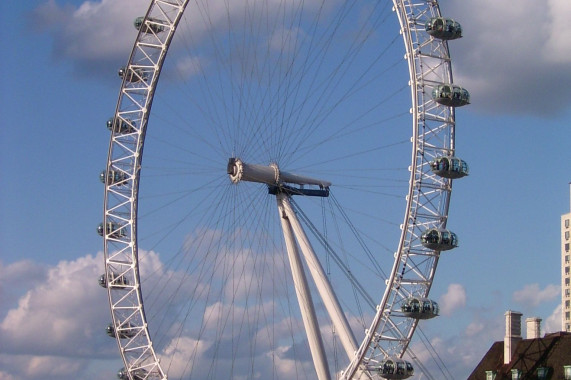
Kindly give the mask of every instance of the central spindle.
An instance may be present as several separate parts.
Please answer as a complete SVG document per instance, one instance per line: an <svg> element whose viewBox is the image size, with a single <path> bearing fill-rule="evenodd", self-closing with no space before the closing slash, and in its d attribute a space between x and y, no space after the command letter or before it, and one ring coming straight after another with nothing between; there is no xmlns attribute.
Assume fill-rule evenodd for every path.
<svg viewBox="0 0 571 380"><path fill-rule="evenodd" d="M227 172L232 182L237 183L243 181L263 183L269 186L287 186L287 184L291 184L300 186L309 185L317 186L321 189L326 189L331 186L331 182L290 173L280 170L277 164L273 163L268 165L249 164L244 162L238 158L229 158L227 168Z"/></svg>

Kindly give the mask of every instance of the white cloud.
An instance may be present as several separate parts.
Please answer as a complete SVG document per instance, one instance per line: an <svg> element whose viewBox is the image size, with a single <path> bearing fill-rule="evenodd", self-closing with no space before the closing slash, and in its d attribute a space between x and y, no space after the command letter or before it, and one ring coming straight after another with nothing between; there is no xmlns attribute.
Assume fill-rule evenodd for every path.
<svg viewBox="0 0 571 380"><path fill-rule="evenodd" d="M486 327L485 324L480 321L474 321L468 325L465 331L466 336L471 337L481 333L485 330Z"/></svg>
<svg viewBox="0 0 571 380"><path fill-rule="evenodd" d="M444 325L443 332L436 334L429 332L431 326L427 323L427 336L429 336L430 344L438 354L443 363L454 379L464 379L468 377L477 364L495 341L503 340L505 326L503 313L491 312L487 309L471 309L466 318L449 318L442 316L433 323ZM438 378L441 371L446 371L440 363L430 353L426 345L419 340L420 334L416 333L414 338L412 348L414 352L433 377ZM464 329L451 327L456 323L468 323ZM418 369L417 374L422 373Z"/></svg>
<svg viewBox="0 0 571 380"><path fill-rule="evenodd" d="M553 311L551 315L547 318L545 320L543 331L546 333L550 333L557 332L562 330L562 306L560 303Z"/></svg>
<svg viewBox="0 0 571 380"><path fill-rule="evenodd" d="M547 285L544 289L540 289L539 284L535 283L525 285L523 289L514 292L513 297L514 302L518 303L527 307L533 308L538 306L540 303L552 301L560 295L560 286L551 284Z"/></svg>
<svg viewBox="0 0 571 380"><path fill-rule="evenodd" d="M203 70L207 64L203 60L198 57L184 57L177 61L176 66L177 72L184 80L198 74Z"/></svg>
<svg viewBox="0 0 571 380"><path fill-rule="evenodd" d="M546 59L552 62L567 64L571 63L571 26L568 21L568 17L571 13L571 2L563 0L548 0L547 5L550 21L547 26L549 32L549 36L542 52Z"/></svg>
<svg viewBox="0 0 571 380"><path fill-rule="evenodd" d="M24 260L0 267L0 280L4 294L18 295L15 299L2 300L5 311L0 322L0 380L40 379L45 380L57 379L62 380L81 378L101 379L114 373L116 369L111 371L107 368L94 370L97 374L84 372L94 366L89 363L104 363L119 368L117 350L115 342L105 334L105 328L110 318L106 291L98 285L97 279L103 271L103 261L102 252L95 256L87 255L72 261L62 261L53 267L28 260Z"/></svg>
<svg viewBox="0 0 571 380"><path fill-rule="evenodd" d="M568 0L551 0L546 3L532 0L522 0L515 6L511 3L492 0L484 0L476 2L456 2L444 0L441 8L444 14L454 18L462 24L464 29L464 38L450 42L455 70L455 82L466 87L472 95L472 107L489 112L508 114L532 114L546 116L566 110L571 99L571 94L567 89L571 83L571 77L568 64L571 60L571 29L566 19L570 6Z"/></svg>
<svg viewBox="0 0 571 380"><path fill-rule="evenodd" d="M169 376L175 378L182 377L186 374L187 375L190 368L193 368L193 374L197 375L194 368L195 365L200 365L204 352L208 349L209 345L203 340L197 340L187 337L182 337L180 338L174 339L164 348L164 353L169 359Z"/></svg>
<svg viewBox="0 0 571 380"><path fill-rule="evenodd" d="M72 62L76 71L81 74L102 72L109 75L112 68L126 61L133 45L137 32L133 25L133 21L136 17L144 15L148 6L147 2L135 0L123 0L118 2L112 0L86 1L76 8L70 5L59 6L54 0L49 0L36 9L32 16L32 24L40 30L49 32L53 39L53 54L56 59L68 60Z"/></svg>
<svg viewBox="0 0 571 380"><path fill-rule="evenodd" d="M12 375L4 371L0 371L0 380L16 380L16 378Z"/></svg>
<svg viewBox="0 0 571 380"><path fill-rule="evenodd" d="M95 257L88 255L73 261L62 261L54 267L46 268L45 281L34 286L19 299L17 307L10 309L0 324L0 336L4 346L4 352L20 354L52 355L55 351L60 355L68 355L74 357L100 356L106 352L96 345L98 336L104 336L104 329L109 316L105 291L97 285L97 279L102 271L103 264L102 253Z"/></svg>
<svg viewBox="0 0 571 380"><path fill-rule="evenodd" d="M29 260L24 260L4 265L0 262L0 319L4 317L10 306L26 292L30 288L45 280L46 274L46 266Z"/></svg>
<svg viewBox="0 0 571 380"><path fill-rule="evenodd" d="M455 82L466 87L472 94L472 107L488 112L508 114L518 113L542 115L549 115L566 110L571 100L569 67L571 60L571 28L566 17L571 11L571 4L566 0L549 0L545 3L529 0L521 0L517 7L510 3L493 0L458 2L443 0L441 8L444 14L458 20L464 26L464 38L450 42L455 72ZM86 1L78 7L58 5L54 0L48 0L34 12L33 23L41 29L49 31L54 40L54 57L72 62L77 73L95 75L99 73L109 76L127 59L137 32L133 26L133 19L146 13L147 3L136 0L123 0L119 2L112 0ZM227 3L221 0L208 2L209 20L201 20L204 9L186 16L194 37L184 43L193 45L205 35L223 31L222 23L231 18L234 25L245 22L244 1L234 1L229 9ZM297 28L286 32L277 30L271 41L291 44L294 36L305 32ZM196 58L182 59L171 52L187 76L196 69ZM296 1L279 5L270 4L269 9L288 9L296 6ZM313 1L304 3L304 9L311 13L321 2Z"/></svg>
<svg viewBox="0 0 571 380"><path fill-rule="evenodd" d="M466 304L467 297L465 288L460 284L450 284L447 293L441 296L438 302L439 302L440 310L442 315L449 316L458 309L463 308Z"/></svg>
<svg viewBox="0 0 571 380"><path fill-rule="evenodd" d="M104 75L108 77L120 67L128 58L138 33L132 24L135 18L146 14L149 2L137 0L99 0L85 1L77 7L69 4L60 5L54 0L48 0L35 9L30 20L35 29L49 32L53 39L53 54L55 58L72 62L76 73L91 76ZM298 0L270 2L270 5L253 1L237 0L229 3L223 0L211 0L208 5L192 4L188 5L191 12L185 12L185 23L177 33L186 37L174 41L174 48L170 49L169 56L173 55L178 67L183 70L181 74L185 77L195 73L202 63L195 57L191 58L177 57L175 51L183 47L195 46L208 35L210 40L214 34L227 31L226 22L230 19L233 26L253 23L250 18L262 15L260 19L287 12L300 7ZM303 12L313 12L322 7L321 0L303 2ZM293 30L288 33L288 37L296 36L300 30ZM291 44L293 39L289 38L284 43Z"/></svg>

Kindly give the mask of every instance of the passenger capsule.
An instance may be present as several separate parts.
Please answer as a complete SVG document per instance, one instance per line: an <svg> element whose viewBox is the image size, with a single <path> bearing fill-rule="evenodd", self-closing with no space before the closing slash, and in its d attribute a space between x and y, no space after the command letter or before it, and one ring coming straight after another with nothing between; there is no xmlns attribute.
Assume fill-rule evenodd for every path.
<svg viewBox="0 0 571 380"><path fill-rule="evenodd" d="M145 370L141 368L138 369L130 370L130 374L133 380L143 380L148 377L147 376L148 372ZM117 374L118 379L123 380L130 380L129 373L125 368L122 368Z"/></svg>
<svg viewBox="0 0 571 380"><path fill-rule="evenodd" d="M406 316L411 318L420 319L430 319L435 317L439 315L439 307L437 302L431 300L426 298L418 297L410 297L405 299L401 306L401 312Z"/></svg>
<svg viewBox="0 0 571 380"><path fill-rule="evenodd" d="M106 234L113 238L120 238L126 236L125 229L120 226L114 223L110 222L106 223L106 228L104 228L104 224L100 223L97 228L97 231L100 236L104 236Z"/></svg>
<svg viewBox="0 0 571 380"><path fill-rule="evenodd" d="M106 280L105 275L106 274L103 274L99 277L98 282L101 287L106 288L107 288L110 283L112 287L123 287L129 285L129 282L125 276L120 275L117 273L109 272Z"/></svg>
<svg viewBox="0 0 571 380"><path fill-rule="evenodd" d="M137 30L141 30L142 32L147 34L154 33L156 34L161 32L165 30L165 28L158 19L149 18L146 24L142 30L141 29L144 23L144 17L137 17L134 21L134 25Z"/></svg>
<svg viewBox="0 0 571 380"><path fill-rule="evenodd" d="M135 328L134 328L129 324L125 327L120 328L116 328L112 325L114 324L109 324L106 328L106 332L108 336L115 338L118 336L120 339L124 339L131 338L135 336L137 332Z"/></svg>
<svg viewBox="0 0 571 380"><path fill-rule="evenodd" d="M428 20L425 24L425 29L427 33L436 38L443 40L453 40L462 37L462 29L461 25L457 22L449 18L439 17L435 17Z"/></svg>
<svg viewBox="0 0 571 380"><path fill-rule="evenodd" d="M133 126L131 120L125 120L118 118L110 118L107 122L107 128L111 131L112 131L116 133L123 134L132 133L136 131L136 130Z"/></svg>
<svg viewBox="0 0 571 380"><path fill-rule="evenodd" d="M438 103L446 106L455 107L460 107L466 105L470 103L470 97L469 92L465 89L459 86L452 84L440 84L433 89L432 94L432 98Z"/></svg>
<svg viewBox="0 0 571 380"><path fill-rule="evenodd" d="M138 68L132 69L134 68L127 68L123 67L118 70L118 75L122 78L123 78L128 82L134 83L139 82L146 79L145 73L142 69Z"/></svg>
<svg viewBox="0 0 571 380"><path fill-rule="evenodd" d="M434 161L430 162L431 171L441 177L452 179L456 179L464 177L469 174L469 169L468 164L464 161L458 158L450 156L440 156L442 157L437 157Z"/></svg>
<svg viewBox="0 0 571 380"><path fill-rule="evenodd" d="M414 369L411 363L405 360L399 358L395 358L389 357L382 361L377 369L377 372L380 377L387 379L396 379L394 380L405 379L411 377L414 373Z"/></svg>
<svg viewBox="0 0 571 380"><path fill-rule="evenodd" d="M127 180L129 176L125 173L120 171L112 170L108 172L104 170L100 174L100 181L105 184L106 182L109 186L110 185L114 184L120 186L124 184Z"/></svg>
<svg viewBox="0 0 571 380"><path fill-rule="evenodd" d="M442 229L432 228L425 231L421 236L421 244L425 247L437 251L444 251L452 249L458 247L458 239L455 233L448 230Z"/></svg>

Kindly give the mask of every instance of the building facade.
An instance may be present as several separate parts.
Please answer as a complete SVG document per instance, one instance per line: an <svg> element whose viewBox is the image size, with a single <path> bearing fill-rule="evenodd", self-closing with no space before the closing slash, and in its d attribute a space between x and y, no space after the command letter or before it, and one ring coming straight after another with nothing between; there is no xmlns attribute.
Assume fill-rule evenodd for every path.
<svg viewBox="0 0 571 380"><path fill-rule="evenodd" d="M525 322L527 327L527 336L525 340L521 335L522 328L521 323L522 313L508 310L505 314L506 322L506 330L504 341L494 342L467 380L571 380L571 333L563 332L548 334L541 337L541 319L536 317L527 318Z"/></svg>
<svg viewBox="0 0 571 380"><path fill-rule="evenodd" d="M561 216L561 277L562 299L562 331L571 332L571 251L570 247L571 241L571 182L570 185L570 212Z"/></svg>

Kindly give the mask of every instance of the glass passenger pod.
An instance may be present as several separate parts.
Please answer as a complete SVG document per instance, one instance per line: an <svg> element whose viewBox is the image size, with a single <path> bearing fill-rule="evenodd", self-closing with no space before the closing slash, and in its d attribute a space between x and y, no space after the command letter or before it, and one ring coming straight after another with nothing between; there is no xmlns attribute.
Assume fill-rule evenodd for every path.
<svg viewBox="0 0 571 380"><path fill-rule="evenodd" d="M116 238L120 238L126 236L126 233L123 227L124 226L119 226L118 224L111 222L107 222L105 229L103 223L100 223L97 228L97 231L100 236L104 236L104 234L108 235L109 237Z"/></svg>
<svg viewBox="0 0 571 380"><path fill-rule="evenodd" d="M441 156L443 157L438 157L430 163L430 165L432 172L441 177L452 179L456 179L464 177L469 174L469 169L468 164L464 161L456 157L448 156Z"/></svg>
<svg viewBox="0 0 571 380"><path fill-rule="evenodd" d="M140 368L141 369L130 370L130 374L133 380L143 380L147 378L149 373L145 370ZM117 374L117 378L121 380L130 380L130 379L128 371L124 368L122 368Z"/></svg>
<svg viewBox="0 0 571 380"><path fill-rule="evenodd" d="M126 80L127 82L134 83L146 80L146 76L144 72L141 68L134 68L136 69L131 68L129 69L125 67L121 67L118 71L118 76Z"/></svg>
<svg viewBox="0 0 571 380"><path fill-rule="evenodd" d="M142 32L147 34L154 33L156 34L164 31L165 29L164 25L158 20L157 19L149 18L147 23L143 29ZM143 25L144 21L144 17L137 17L134 21L134 25L137 30L141 30L141 28Z"/></svg>
<svg viewBox="0 0 571 380"><path fill-rule="evenodd" d="M119 134L123 134L132 133L136 131L136 130L133 126L131 120L123 120L119 118L115 118L113 117L108 120L106 124L109 130Z"/></svg>
<svg viewBox="0 0 571 380"><path fill-rule="evenodd" d="M428 20L425 24L425 29L428 34L436 38L443 40L452 40L457 39L462 37L462 28L460 24L452 19L443 17L435 17Z"/></svg>
<svg viewBox="0 0 571 380"><path fill-rule="evenodd" d="M126 277L117 273L109 272L106 280L105 274L103 274L99 277L98 282L101 287L106 288L110 285L114 288L117 287L124 287L129 285L129 282Z"/></svg>
<svg viewBox="0 0 571 380"><path fill-rule="evenodd" d="M114 170L110 170L108 174L105 170L100 173L100 181L105 184L106 183L109 185L115 184L119 186L123 185L127 180L129 176L126 173Z"/></svg>
<svg viewBox="0 0 571 380"><path fill-rule="evenodd" d="M454 107L460 107L465 105L470 104L470 97L469 92L465 89L459 86L452 84L441 84L433 88L432 93L432 97L434 101L445 106Z"/></svg>
<svg viewBox="0 0 571 380"><path fill-rule="evenodd" d="M117 336L121 339L125 339L134 337L138 331L134 328L129 324L125 327L121 328L116 328L112 325L114 324L109 324L106 328L106 334L111 337L116 338Z"/></svg>
<svg viewBox="0 0 571 380"><path fill-rule="evenodd" d="M437 251L444 251L452 249L458 247L458 239L456 234L448 230L443 229L431 228L422 233L421 238L421 244L425 247Z"/></svg>
<svg viewBox="0 0 571 380"><path fill-rule="evenodd" d="M376 370L379 376L385 379L392 379L396 380L401 379L405 379L411 377L414 373L414 369L411 363L405 360L398 358L394 358L391 357L384 359Z"/></svg>
<svg viewBox="0 0 571 380"><path fill-rule="evenodd" d="M401 308L401 312L407 317L418 319L430 319L435 317L439 315L439 308L438 303L432 300L426 298L418 297L409 297L402 303Z"/></svg>

